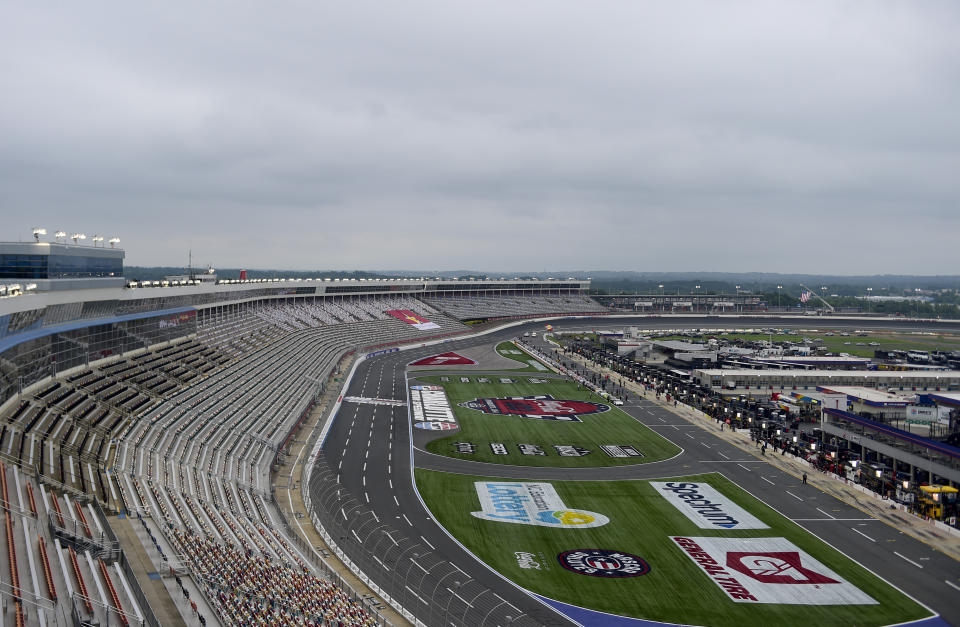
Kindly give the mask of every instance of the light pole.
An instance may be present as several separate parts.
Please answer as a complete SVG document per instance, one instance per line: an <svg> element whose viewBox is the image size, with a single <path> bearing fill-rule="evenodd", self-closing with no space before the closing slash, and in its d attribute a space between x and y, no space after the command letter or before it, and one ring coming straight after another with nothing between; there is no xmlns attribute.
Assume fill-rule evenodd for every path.
<svg viewBox="0 0 960 627"><path fill-rule="evenodd" d="M781 295L782 285L777 284L778 296L778 311L781 307Z"/></svg>
<svg viewBox="0 0 960 627"><path fill-rule="evenodd" d="M446 578L460 571L458 570L452 570L441 577L437 582L431 595L431 619L432 617L432 608L437 605L435 602L436 594L443 582Z"/></svg>

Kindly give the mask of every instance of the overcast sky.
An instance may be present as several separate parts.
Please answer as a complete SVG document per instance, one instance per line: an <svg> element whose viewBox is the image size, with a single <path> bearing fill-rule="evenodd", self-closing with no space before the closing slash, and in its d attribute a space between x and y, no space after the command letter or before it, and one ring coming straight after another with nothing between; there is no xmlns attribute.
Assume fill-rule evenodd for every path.
<svg viewBox="0 0 960 627"><path fill-rule="evenodd" d="M932 1L641 2L637 1L351 2L5 2L0 5L0 220L2 240L29 239L31 226L120 236L130 265L182 265L192 248L195 262L227 267L311 269L641 270L956 274L960 263L960 2Z"/></svg>

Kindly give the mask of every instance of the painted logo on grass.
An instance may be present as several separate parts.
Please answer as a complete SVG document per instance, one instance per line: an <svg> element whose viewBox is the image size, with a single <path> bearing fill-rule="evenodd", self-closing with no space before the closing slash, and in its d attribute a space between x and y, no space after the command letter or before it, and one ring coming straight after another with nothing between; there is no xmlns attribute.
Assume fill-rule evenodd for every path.
<svg viewBox="0 0 960 627"><path fill-rule="evenodd" d="M411 363L408 365L415 366L432 366L455 365L476 365L477 362L454 352L448 352L427 357Z"/></svg>
<svg viewBox="0 0 960 627"><path fill-rule="evenodd" d="M482 511L470 513L475 517L486 520L550 527L567 528L583 528L598 527L608 523L610 519L599 513L569 508L565 505L551 484L535 482L499 482L477 481L475 486Z"/></svg>
<svg viewBox="0 0 960 627"><path fill-rule="evenodd" d="M459 428L457 423L447 422L431 421L433 422L418 422L414 423L414 427L424 430L453 430Z"/></svg>
<svg viewBox="0 0 960 627"><path fill-rule="evenodd" d="M870 605L878 602L785 538L672 537L673 542L711 579L735 602L801 605Z"/></svg>
<svg viewBox="0 0 960 627"><path fill-rule="evenodd" d="M458 428L452 409L449 405L444 389L440 386L410 386L410 405L415 428L426 430L450 430Z"/></svg>
<svg viewBox="0 0 960 627"><path fill-rule="evenodd" d="M558 561L565 569L586 575L609 578L621 578L641 576L650 572L650 567L648 563L638 556L624 552L601 549L576 549L560 553L557 557Z"/></svg>
<svg viewBox="0 0 960 627"><path fill-rule="evenodd" d="M502 415L515 415L533 419L580 422L579 416L605 412L611 410L608 405L586 401L570 400L558 400L549 395L497 398L479 398L459 404L460 406L489 414Z"/></svg>
<svg viewBox="0 0 960 627"><path fill-rule="evenodd" d="M687 482L650 482L651 486L697 526L702 529L722 528L727 529L765 529L769 527L708 484Z"/></svg>

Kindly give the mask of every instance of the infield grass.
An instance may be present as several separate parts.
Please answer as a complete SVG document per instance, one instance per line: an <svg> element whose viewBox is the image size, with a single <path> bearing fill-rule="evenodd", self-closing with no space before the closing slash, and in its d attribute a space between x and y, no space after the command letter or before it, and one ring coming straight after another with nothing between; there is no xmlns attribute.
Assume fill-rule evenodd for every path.
<svg viewBox="0 0 960 627"><path fill-rule="evenodd" d="M682 624L733 627L748 625L860 625L865 626L888 625L930 616L930 612L856 563L773 510L719 474L698 475L674 480L708 483L769 526L761 530L708 530L698 528L645 481L551 482L567 507L597 512L609 517L609 524L587 529L542 527L478 519L469 513L481 509L473 482L493 479L416 469L417 488L436 519L474 554L520 586L555 600L613 614ZM784 537L877 601L877 605L803 605L735 603L671 541L669 536ZM646 575L621 579L592 577L562 568L556 558L563 551L594 548L629 552L642 558L652 566ZM520 568L515 552L533 553L541 569Z"/></svg>
<svg viewBox="0 0 960 627"><path fill-rule="evenodd" d="M455 434L431 441L426 447L429 452L451 457L490 463L531 466L575 467L616 466L653 462L676 456L681 449L604 399L566 379L529 376L504 375L516 382L511 384L500 383L500 376L465 373L470 382L462 383L459 376L449 376L446 383L438 376L417 376L416 382L443 386L461 429ZM580 400L606 404L610 409L606 412L579 416L582 422L567 422L526 418L518 415L497 415L463 407L458 404L481 398L502 398L550 394L556 400ZM601 444L626 445L638 448L644 457L611 458L602 451ZM577 457L561 457L553 445L573 445L592 451L588 455ZM546 455L523 455L517 445L522 443L539 445ZM454 442L467 442L477 445L473 454L455 452ZM494 455L490 443L502 443L507 447L508 455ZM487 378L489 383L479 383L480 378ZM542 383L531 383L531 379L546 381Z"/></svg>
<svg viewBox="0 0 960 627"><path fill-rule="evenodd" d="M523 351L512 341L500 342L496 347L496 352L502 357L518 362L522 367L510 369L511 372L520 372L524 371L535 372L549 372L550 370L540 362Z"/></svg>

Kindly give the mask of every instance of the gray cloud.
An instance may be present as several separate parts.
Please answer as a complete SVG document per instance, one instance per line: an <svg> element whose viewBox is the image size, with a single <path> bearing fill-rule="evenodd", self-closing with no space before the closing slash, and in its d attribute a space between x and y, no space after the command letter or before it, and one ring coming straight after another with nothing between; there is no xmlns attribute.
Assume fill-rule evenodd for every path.
<svg viewBox="0 0 960 627"><path fill-rule="evenodd" d="M28 237L33 224L119 234L132 264L179 264L191 247L199 259L223 266L299 268L399 268L712 270L853 273L944 273L957 268L960 215L960 11L954 3L836 2L521 3L285 3L281 5L84 3L80 5L5 4L0 10L0 202L6 238Z"/></svg>

